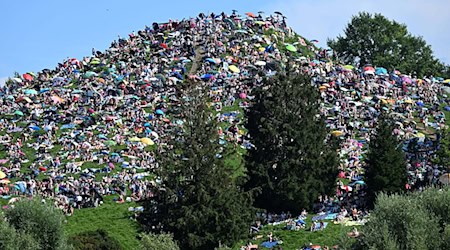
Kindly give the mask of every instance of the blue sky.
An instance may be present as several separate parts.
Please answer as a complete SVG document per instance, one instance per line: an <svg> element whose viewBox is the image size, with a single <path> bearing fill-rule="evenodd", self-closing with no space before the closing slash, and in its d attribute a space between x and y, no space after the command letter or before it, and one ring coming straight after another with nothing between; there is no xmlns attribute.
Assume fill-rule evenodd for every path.
<svg viewBox="0 0 450 250"><path fill-rule="evenodd" d="M224 11L228 13L235 9L242 13L264 11L268 13L275 11L281 11L287 16L289 25L300 34L309 39L316 39L320 41L319 45L324 46L327 38L333 38L340 34L352 16L360 11L377 12L407 25L411 33L422 36L433 47L436 57L450 64L450 1L444 0L326 0L271 0L229 0L225 1L203 0L174 0L170 1L138 0L82 0L72 1L50 0L33 1L27 0L0 0L0 83L14 72L38 71L44 68L54 68L57 63L68 57L80 58L90 54L92 47L103 51L118 35L125 36L132 31L136 31L153 22L162 22L171 19L180 19L195 16L201 12L219 12Z"/></svg>

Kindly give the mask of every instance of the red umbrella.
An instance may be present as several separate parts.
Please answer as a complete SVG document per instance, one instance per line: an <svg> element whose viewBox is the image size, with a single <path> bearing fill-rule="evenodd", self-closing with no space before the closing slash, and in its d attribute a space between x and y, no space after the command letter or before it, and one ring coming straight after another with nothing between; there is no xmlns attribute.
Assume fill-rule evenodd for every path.
<svg viewBox="0 0 450 250"><path fill-rule="evenodd" d="M256 15L250 12L246 12L248 13L244 13L248 16L254 18L256 17Z"/></svg>
<svg viewBox="0 0 450 250"><path fill-rule="evenodd" d="M161 43L160 46L166 49L168 49L168 48L167 44L163 43Z"/></svg>
<svg viewBox="0 0 450 250"><path fill-rule="evenodd" d="M22 75L24 79L28 81L32 81L33 79L33 77L29 74L27 73Z"/></svg>
<svg viewBox="0 0 450 250"><path fill-rule="evenodd" d="M43 172L47 170L45 167L39 167L39 170Z"/></svg>
<svg viewBox="0 0 450 250"><path fill-rule="evenodd" d="M375 69L373 67L369 66L365 67L364 66L364 71L371 71L375 72Z"/></svg>

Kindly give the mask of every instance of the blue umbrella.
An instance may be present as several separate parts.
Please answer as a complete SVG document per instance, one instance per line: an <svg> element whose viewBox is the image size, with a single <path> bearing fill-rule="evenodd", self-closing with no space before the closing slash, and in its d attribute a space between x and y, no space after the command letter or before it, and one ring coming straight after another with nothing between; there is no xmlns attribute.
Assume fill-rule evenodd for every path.
<svg viewBox="0 0 450 250"><path fill-rule="evenodd" d="M50 88L44 88L40 90L40 93L44 93L50 91Z"/></svg>
<svg viewBox="0 0 450 250"><path fill-rule="evenodd" d="M421 107L424 107L425 106L423 102L421 101L417 101L417 103L416 104Z"/></svg>
<svg viewBox="0 0 450 250"><path fill-rule="evenodd" d="M151 126L150 123L148 123L148 122L144 124L144 127L150 127Z"/></svg>
<svg viewBox="0 0 450 250"><path fill-rule="evenodd" d="M211 74L205 74L201 76L201 79L205 79L208 80L212 78L214 76Z"/></svg>
<svg viewBox="0 0 450 250"><path fill-rule="evenodd" d="M211 63L216 64L217 62L212 58L209 58L205 59L205 60Z"/></svg>
<svg viewBox="0 0 450 250"><path fill-rule="evenodd" d="M33 125L34 126L29 126L29 128L33 130L38 131L40 130L40 127Z"/></svg>
<svg viewBox="0 0 450 250"><path fill-rule="evenodd" d="M377 76L378 75L385 75L389 72L384 68L380 67L377 67L375 72Z"/></svg>
<svg viewBox="0 0 450 250"><path fill-rule="evenodd" d="M33 95L37 94L37 91L33 89L27 89L23 92L28 95L32 95L35 94Z"/></svg>
<svg viewBox="0 0 450 250"><path fill-rule="evenodd" d="M450 106L447 106L443 108L447 111L450 111Z"/></svg>
<svg viewBox="0 0 450 250"><path fill-rule="evenodd" d="M157 109L156 112L157 115L164 115L164 113L161 109Z"/></svg>

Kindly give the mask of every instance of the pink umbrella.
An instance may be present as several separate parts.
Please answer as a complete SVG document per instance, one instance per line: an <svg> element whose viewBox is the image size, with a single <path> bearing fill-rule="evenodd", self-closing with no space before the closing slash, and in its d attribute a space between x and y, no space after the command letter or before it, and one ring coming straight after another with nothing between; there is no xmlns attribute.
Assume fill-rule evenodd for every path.
<svg viewBox="0 0 450 250"><path fill-rule="evenodd" d="M9 161L7 160L9 159L0 159L0 164L4 164Z"/></svg>
<svg viewBox="0 0 450 250"><path fill-rule="evenodd" d="M246 97L247 97L245 93L240 93L239 97L242 99L246 99Z"/></svg>

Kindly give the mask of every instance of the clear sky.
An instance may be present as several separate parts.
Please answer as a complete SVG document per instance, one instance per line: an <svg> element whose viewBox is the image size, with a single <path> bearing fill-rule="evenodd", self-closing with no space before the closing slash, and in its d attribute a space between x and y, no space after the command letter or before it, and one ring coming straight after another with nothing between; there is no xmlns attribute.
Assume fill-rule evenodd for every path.
<svg viewBox="0 0 450 250"><path fill-rule="evenodd" d="M450 64L450 1L446 0L298 0L176 0L169 1L159 0L80 0L74 1L52 0L0 0L0 83L14 72L38 71L45 68L53 68L66 57L81 58L91 53L92 48L104 51L118 35L125 36L155 22L162 22L172 19L180 19L195 16L202 12L219 12L224 11L228 13L235 9L242 13L264 11L268 14L279 10L287 16L289 25L300 34L309 39L316 39L320 41L319 45L326 46L326 39L335 37L341 33L351 17L360 11L377 12L407 25L411 33L422 36L433 47L436 57Z"/></svg>

